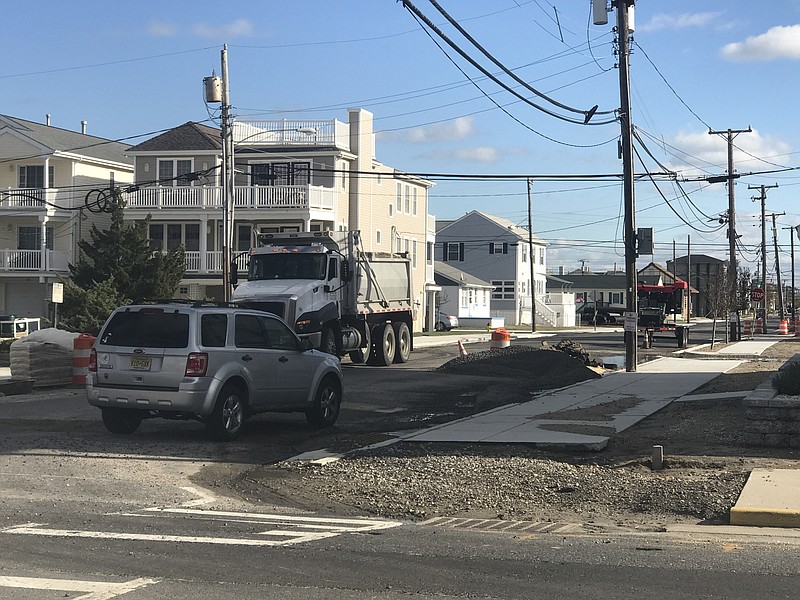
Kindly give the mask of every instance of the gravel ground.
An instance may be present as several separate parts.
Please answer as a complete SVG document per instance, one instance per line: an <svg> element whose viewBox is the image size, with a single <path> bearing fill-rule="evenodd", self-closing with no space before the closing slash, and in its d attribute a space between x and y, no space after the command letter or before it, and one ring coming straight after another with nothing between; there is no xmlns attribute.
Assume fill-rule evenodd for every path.
<svg viewBox="0 0 800 600"><path fill-rule="evenodd" d="M322 506L345 513L420 520L440 516L582 523L586 526L658 529L669 523L687 522L727 523L729 510L740 493L750 470L756 466L800 468L798 451L748 448L742 442L744 411L739 397L725 400L675 403L630 429L614 437L605 452L594 454L559 454L519 445L414 444L400 443L351 455L324 465L288 461L266 467L248 483L275 491L283 500L292 499L300 506ZM774 345L758 360L749 361L703 386L693 393L749 391L770 378L787 359L800 352L799 342L787 341ZM566 359L549 350L530 353L510 353L502 371L507 374L514 370L512 364L525 356L522 378L530 378L533 371L552 373L553 364ZM448 363L444 369L497 370L497 354ZM649 453L654 444L665 445L666 469L654 473L649 467ZM572 358L566 357L580 379L596 375ZM531 369L530 357L539 355L548 369ZM531 380L533 390L541 381Z"/></svg>

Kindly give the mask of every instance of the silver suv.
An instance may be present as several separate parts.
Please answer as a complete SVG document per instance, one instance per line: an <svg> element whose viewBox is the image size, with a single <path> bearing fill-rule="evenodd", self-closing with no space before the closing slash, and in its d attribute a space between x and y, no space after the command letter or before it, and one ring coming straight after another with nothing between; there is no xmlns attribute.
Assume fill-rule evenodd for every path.
<svg viewBox="0 0 800 600"><path fill-rule="evenodd" d="M256 310L206 303L165 303L125 306L115 310L105 323L92 349L86 387L89 404L101 408L104 425L113 433L132 434L145 418L195 419L205 423L214 438L230 441L238 436L247 417L260 412L304 412L309 423L316 428L331 427L338 417L343 391L342 372L337 358L310 348L310 344L299 339L278 316Z"/></svg>

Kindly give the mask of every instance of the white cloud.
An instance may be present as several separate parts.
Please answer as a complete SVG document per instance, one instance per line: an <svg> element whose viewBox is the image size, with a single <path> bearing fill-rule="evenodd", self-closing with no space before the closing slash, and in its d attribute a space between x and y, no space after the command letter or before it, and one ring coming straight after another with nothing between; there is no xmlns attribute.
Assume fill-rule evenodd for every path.
<svg viewBox="0 0 800 600"><path fill-rule="evenodd" d="M706 132L680 132L665 141L674 148L667 148L674 154L677 147L683 153L680 159L671 158L668 165L686 175L702 175L702 169L709 171L718 170L720 175L727 167L727 145L726 138L718 135L710 135ZM756 129L751 132L737 135L734 140L734 162L736 171L740 172L770 168L774 166L755 157L763 158L771 163L783 164L788 159L787 155L793 148L786 142L774 136L761 134ZM648 147L657 155L658 145L654 142L648 142Z"/></svg>
<svg viewBox="0 0 800 600"><path fill-rule="evenodd" d="M379 133L379 138L383 140L391 140L402 141L417 144L422 144L446 141L456 141L465 139L473 133L474 129L473 119L470 117L459 117L451 121L418 127L404 131Z"/></svg>
<svg viewBox="0 0 800 600"><path fill-rule="evenodd" d="M211 25L203 23L197 24L192 27L192 31L196 36L211 38L223 38L227 39L239 37L246 37L252 35L254 31L252 23L245 19L238 19L228 24L218 25Z"/></svg>
<svg viewBox="0 0 800 600"><path fill-rule="evenodd" d="M177 31L175 27L169 23L161 22L152 22L148 28L148 32L152 35L158 37L170 37L176 35Z"/></svg>
<svg viewBox="0 0 800 600"><path fill-rule="evenodd" d="M486 164L496 163L500 158L500 152L496 147L482 146L483 147L466 148L456 150L453 154L456 159L467 162L476 162Z"/></svg>
<svg viewBox="0 0 800 600"><path fill-rule="evenodd" d="M646 23L637 26L637 31L643 32L647 31L674 30L695 27L707 26L720 16L723 13L717 12L703 12L699 13L667 14L656 14Z"/></svg>
<svg viewBox="0 0 800 600"><path fill-rule="evenodd" d="M744 42L738 42L725 45L720 51L721 56L726 59L735 62L763 61L783 58L800 59L800 25L792 25L790 26L777 26L770 29L765 33L755 36L748 37Z"/></svg>

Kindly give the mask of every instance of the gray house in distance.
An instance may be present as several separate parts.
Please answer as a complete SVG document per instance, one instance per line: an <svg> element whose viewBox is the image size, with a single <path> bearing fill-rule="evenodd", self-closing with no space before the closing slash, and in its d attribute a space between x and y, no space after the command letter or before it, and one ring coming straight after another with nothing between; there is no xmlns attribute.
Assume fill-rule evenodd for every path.
<svg viewBox="0 0 800 600"><path fill-rule="evenodd" d="M490 306L493 287L490 283L477 278L445 263L437 261L434 265L435 284L441 288L438 308L444 313L457 316L461 326L471 326L484 327L491 318Z"/></svg>

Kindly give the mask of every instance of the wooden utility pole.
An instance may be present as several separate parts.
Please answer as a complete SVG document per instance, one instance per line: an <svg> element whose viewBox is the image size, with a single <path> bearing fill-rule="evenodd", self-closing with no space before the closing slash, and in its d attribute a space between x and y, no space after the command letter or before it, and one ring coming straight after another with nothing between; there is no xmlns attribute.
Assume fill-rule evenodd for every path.
<svg viewBox="0 0 800 600"><path fill-rule="evenodd" d="M535 266L534 262L535 254L533 242L532 225L532 180L527 178L528 212L528 236L529 250L530 272L531 313L531 332L536 332L536 309L535 286L535 281L534 276Z"/></svg>
<svg viewBox="0 0 800 600"><path fill-rule="evenodd" d="M688 307L687 318L686 320L688 324L691 319L691 315L693 307L691 300L691 290L692 286L691 281L691 236L687 234L687 279L688 287L687 292L689 300Z"/></svg>
<svg viewBox="0 0 800 600"><path fill-rule="evenodd" d="M790 311L792 323L796 322L795 291L795 272L794 249L794 236L796 231L796 227L783 227L784 230L789 230L790 234L790 253L791 275L791 288Z"/></svg>
<svg viewBox="0 0 800 600"><path fill-rule="evenodd" d="M766 328L766 317L768 301L767 288L767 262L766 239L766 216L765 211L766 189L777 188L777 184L770 186L761 185L759 186L752 186L748 185L748 190L756 189L760 189L760 196L752 198L755 200L760 200L761 206L761 218L762 240L761 249L762 269L761 286L764 291L763 310L763 317Z"/></svg>
<svg viewBox="0 0 800 600"><path fill-rule="evenodd" d="M729 288L728 293L730 307L736 310L737 316L736 321L730 323L731 339L735 341L739 339L738 332L738 308L736 308L736 291L738 287L738 276L736 242L734 188L734 179L733 140L738 134L752 132L751 128L736 130L728 129L724 131L716 131L709 129L709 135L724 135L727 139L728 163L728 197L729 201L728 212L729 269Z"/></svg>
<svg viewBox="0 0 800 600"><path fill-rule="evenodd" d="M635 206L631 107L630 94L629 58L630 54L629 35L629 8L634 4L634 0L616 0L619 71L620 97L620 106L619 117L621 128L621 145L623 165L624 229L626 287L625 344L626 354L626 372L633 372L637 371L637 338L638 318L637 273L636 269L637 247L635 216Z"/></svg>
<svg viewBox="0 0 800 600"><path fill-rule="evenodd" d="M771 215L773 227L773 237L775 257L776 281L776 288L778 296L779 318L783 319L785 315L783 299L783 291L781 285L780 268L779 261L778 242L776 222L776 217L785 215L785 213L772 213Z"/></svg>
<svg viewBox="0 0 800 600"><path fill-rule="evenodd" d="M223 218L223 300L228 303L231 298L233 279L231 269L235 268L233 264L234 214L234 168L232 120L230 112L230 104L227 51L227 44L225 44L221 52L222 103L221 104L221 136L223 156L223 203L224 207Z"/></svg>

